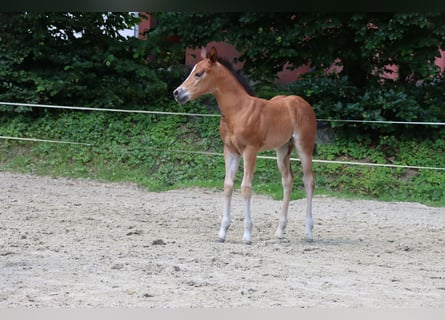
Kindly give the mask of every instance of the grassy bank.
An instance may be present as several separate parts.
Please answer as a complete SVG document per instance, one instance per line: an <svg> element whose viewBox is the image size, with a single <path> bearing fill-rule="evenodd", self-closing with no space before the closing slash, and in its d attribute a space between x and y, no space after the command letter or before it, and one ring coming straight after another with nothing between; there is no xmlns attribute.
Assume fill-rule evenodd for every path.
<svg viewBox="0 0 445 320"><path fill-rule="evenodd" d="M7 140L0 139L0 170L14 171L56 176L81 177L111 181L125 181L134 182L153 191L157 191L187 186L222 187L224 176L223 156L213 155L191 154L183 151L221 153L222 147L218 132L219 118L92 112L78 112L45 113L38 116L22 115L4 115L0 117L0 135L69 141L87 143L91 146ZM445 206L445 171L385 168L315 163L314 168L316 176L316 193L347 197L368 198L391 201L414 201L437 206ZM419 140L412 137L381 136L377 139L363 138L338 133L331 143L319 143L316 159L339 160L380 163L408 164L415 166L445 167L445 132L435 130L430 137ZM254 191L281 198L281 179L274 160L258 159L254 185ZM295 178L293 199L304 197L299 162L292 162ZM198 103L187 106L189 111L204 111ZM242 169L236 181L240 182Z"/></svg>

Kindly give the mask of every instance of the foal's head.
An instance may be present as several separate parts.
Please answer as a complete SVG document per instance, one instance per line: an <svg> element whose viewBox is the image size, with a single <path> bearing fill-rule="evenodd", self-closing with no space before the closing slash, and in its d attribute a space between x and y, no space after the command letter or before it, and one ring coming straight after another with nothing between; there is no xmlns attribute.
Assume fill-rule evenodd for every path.
<svg viewBox="0 0 445 320"><path fill-rule="evenodd" d="M183 104L191 100L195 99L204 94L213 92L215 88L215 83L217 59L217 52L214 46L212 47L207 58L206 53L204 49L201 53L202 60L196 64L187 78L173 93L175 99L178 103Z"/></svg>

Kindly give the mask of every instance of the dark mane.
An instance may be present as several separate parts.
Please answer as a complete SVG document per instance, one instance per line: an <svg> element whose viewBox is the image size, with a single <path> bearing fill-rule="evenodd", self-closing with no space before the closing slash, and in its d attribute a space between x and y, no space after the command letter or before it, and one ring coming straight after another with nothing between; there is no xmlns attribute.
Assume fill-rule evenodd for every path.
<svg viewBox="0 0 445 320"><path fill-rule="evenodd" d="M233 65L231 62L224 58L218 57L217 60L220 63L228 69L239 82L248 94L252 96L256 96L256 95L252 87L250 86L249 81L245 76L238 71L234 69Z"/></svg>

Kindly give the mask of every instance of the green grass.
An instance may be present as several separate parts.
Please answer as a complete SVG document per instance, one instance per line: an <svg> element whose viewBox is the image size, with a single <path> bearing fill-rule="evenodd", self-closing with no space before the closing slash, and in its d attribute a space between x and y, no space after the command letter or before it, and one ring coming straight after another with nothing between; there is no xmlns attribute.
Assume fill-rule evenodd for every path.
<svg viewBox="0 0 445 320"><path fill-rule="evenodd" d="M0 140L0 170L12 171L42 175L89 178L117 182L134 182L152 191L157 191L194 186L222 189L224 177L224 161L222 156L201 155L173 152L179 150L222 152L222 145L218 131L219 118L205 118L127 114L67 112L56 114L48 114L35 118L20 115L0 117L0 135L60 140L91 143L91 146L53 144L49 143ZM345 198L376 199L386 201L413 201L436 206L445 206L445 171L402 169L314 163L316 182L316 193ZM445 132L436 131L427 139L418 139L411 137L382 136L377 139L372 139L339 134L332 144L319 144L316 159L323 159L445 167ZM258 159L254 182L254 192L261 194L267 194L278 200L282 197L281 178L275 160ZM293 199L305 198L299 161L292 163L295 178ZM235 187L239 188L242 173L241 162ZM200 108L196 103L192 108Z"/></svg>

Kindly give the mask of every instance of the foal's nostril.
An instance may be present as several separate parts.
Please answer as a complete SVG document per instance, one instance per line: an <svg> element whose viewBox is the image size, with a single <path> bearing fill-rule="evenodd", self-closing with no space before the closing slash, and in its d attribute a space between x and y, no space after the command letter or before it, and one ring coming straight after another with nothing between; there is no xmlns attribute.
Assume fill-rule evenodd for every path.
<svg viewBox="0 0 445 320"><path fill-rule="evenodd" d="M174 98L178 103L182 104L186 103L189 99L188 93L187 90L184 89L180 87L179 87L173 91Z"/></svg>

